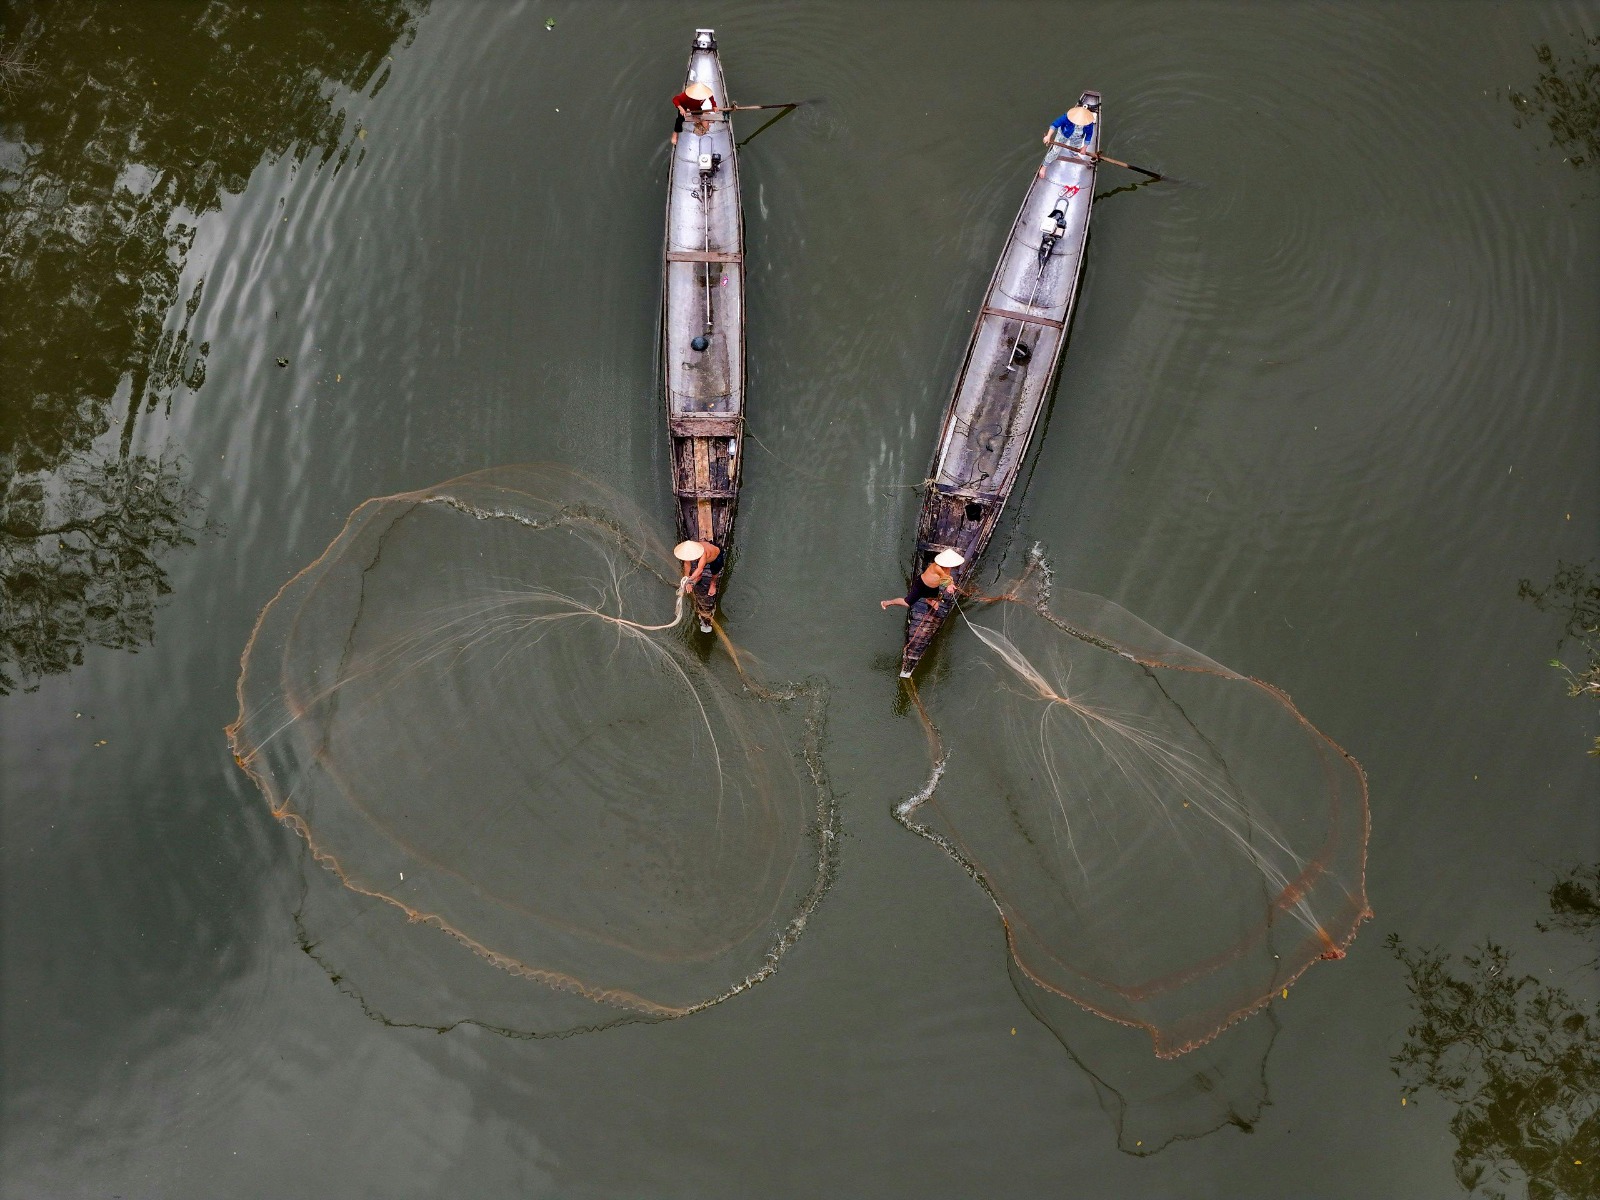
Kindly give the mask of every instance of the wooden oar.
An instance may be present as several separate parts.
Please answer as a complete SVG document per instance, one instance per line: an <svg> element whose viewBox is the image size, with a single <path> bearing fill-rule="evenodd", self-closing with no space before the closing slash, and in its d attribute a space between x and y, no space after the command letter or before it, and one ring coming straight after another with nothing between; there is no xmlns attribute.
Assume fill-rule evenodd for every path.
<svg viewBox="0 0 1600 1200"><path fill-rule="evenodd" d="M1165 180L1165 176L1157 172L1102 154L1096 154L1096 158L1102 161L1108 162L1145 175L1156 181Z"/></svg>
<svg viewBox="0 0 1600 1200"><path fill-rule="evenodd" d="M1089 151L1076 147L1070 146L1061 140L1055 140L1050 144L1079 155L1126 168L1148 176L1153 180L1160 181L1168 178L1157 172L1109 156L1102 153Z"/></svg>
<svg viewBox="0 0 1600 1200"><path fill-rule="evenodd" d="M737 147L741 149L767 129L788 115L801 105L813 102L808 100L783 104L737 105L726 111L751 111L776 109L780 110L745 138L737 143Z"/></svg>

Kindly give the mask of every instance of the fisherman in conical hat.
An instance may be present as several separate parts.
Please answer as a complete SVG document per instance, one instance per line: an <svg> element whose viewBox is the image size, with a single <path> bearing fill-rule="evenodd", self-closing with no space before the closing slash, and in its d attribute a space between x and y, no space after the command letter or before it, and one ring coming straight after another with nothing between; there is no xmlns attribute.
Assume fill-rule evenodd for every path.
<svg viewBox="0 0 1600 1200"><path fill-rule="evenodd" d="M707 596L714 597L717 591L717 582L725 564L721 549L707 540L686 540L674 547L674 555L682 564L684 589L692 588L704 574L709 578Z"/></svg>
<svg viewBox="0 0 1600 1200"><path fill-rule="evenodd" d="M880 601L880 609L885 610L890 607L897 606L913 609L919 602L926 601L933 602L953 595L956 586L952 570L963 565L966 560L959 552L947 548L942 550L930 561L925 569L913 579L905 596Z"/></svg>
<svg viewBox="0 0 1600 1200"><path fill-rule="evenodd" d="M1087 147L1092 141L1096 113L1081 104L1073 107L1053 122L1045 134L1044 141L1050 142L1054 133L1059 132L1061 139L1073 147Z"/></svg>
<svg viewBox="0 0 1600 1200"><path fill-rule="evenodd" d="M1048 164L1062 155L1063 148L1081 150L1092 149L1096 112L1080 104L1072 108L1052 122L1045 132L1042 140L1050 149L1038 173L1041 179Z"/></svg>
<svg viewBox="0 0 1600 1200"><path fill-rule="evenodd" d="M708 130L704 117L719 110L711 88L705 84L697 81L689 84L684 90L673 97L672 102L677 113L670 144L675 145L684 127L684 119L693 119L696 134L703 134Z"/></svg>

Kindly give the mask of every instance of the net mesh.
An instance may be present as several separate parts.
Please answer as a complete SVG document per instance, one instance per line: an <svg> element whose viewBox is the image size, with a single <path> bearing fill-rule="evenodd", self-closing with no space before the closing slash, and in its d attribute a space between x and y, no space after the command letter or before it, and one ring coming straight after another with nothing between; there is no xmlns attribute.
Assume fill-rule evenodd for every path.
<svg viewBox="0 0 1600 1200"><path fill-rule="evenodd" d="M901 822L945 848L986 889L999 909L1015 964L1033 984L1110 1019L1147 1030L1160 1058L1186 1053L1265 1004L1319 959L1340 957L1368 910L1364 887L1368 814L1365 775L1356 761L1306 720L1281 690L1239 674L1174 641L1111 602L1081 593L1050 591L1048 568L1037 556L1024 581L1003 595L968 604L964 623L981 650L958 662L919 708L927 724L934 766L926 787L895 809Z"/></svg>
<svg viewBox="0 0 1600 1200"><path fill-rule="evenodd" d="M1178 1141L1196 1140L1230 1127L1250 1132L1270 1101L1266 1065L1280 1028L1271 1009L1250 1020L1241 1022L1181 1056L1159 1058L1149 1054L1149 1041L1141 1031L1098 1018L1058 993L1035 984L1008 955L1012 984L1030 1013L1056 1037L1074 1065L1090 1081L1098 1104L1115 1129L1118 1149L1136 1157L1152 1156Z"/></svg>
<svg viewBox="0 0 1600 1200"><path fill-rule="evenodd" d="M631 1018L679 1017L739 992L770 973L832 878L833 812L815 749L822 703L815 687L776 689L761 685L735 647L705 653L682 636L678 565L642 515L616 494L559 467L512 467L480 472L422 491L372 500L359 507L327 551L291 581L262 612L241 664L239 720L229 730L236 759L333 880L308 879L302 939L339 981L391 1019L438 1026L468 1019L506 1031L551 1032Z"/></svg>

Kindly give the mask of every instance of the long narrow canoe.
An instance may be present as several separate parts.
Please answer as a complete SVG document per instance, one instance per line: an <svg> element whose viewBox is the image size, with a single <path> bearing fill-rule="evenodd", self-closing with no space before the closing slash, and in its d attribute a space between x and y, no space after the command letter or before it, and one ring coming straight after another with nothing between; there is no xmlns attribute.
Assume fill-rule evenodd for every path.
<svg viewBox="0 0 1600 1200"><path fill-rule="evenodd" d="M745 387L745 285L743 224L735 143L727 115L718 113L699 134L687 121L672 155L663 256L662 368L680 538L711 542L729 555L740 481ZM718 107L730 105L713 29L698 29L694 38L684 86L698 82L710 87ZM708 593L713 576L703 574L692 595L701 630L709 633L725 573L716 598Z"/></svg>
<svg viewBox="0 0 1600 1200"><path fill-rule="evenodd" d="M1095 157L1103 136L1100 93L1087 91L1078 102L1097 114L1087 155L1062 148L1047 153L1042 177L1032 179L986 293L941 426L920 514L912 579L942 550L954 549L967 560L953 572L958 588L974 574L1020 471L1058 370L1081 279L1096 170ZM953 607L952 599L917 600L908 615L900 676L909 678Z"/></svg>

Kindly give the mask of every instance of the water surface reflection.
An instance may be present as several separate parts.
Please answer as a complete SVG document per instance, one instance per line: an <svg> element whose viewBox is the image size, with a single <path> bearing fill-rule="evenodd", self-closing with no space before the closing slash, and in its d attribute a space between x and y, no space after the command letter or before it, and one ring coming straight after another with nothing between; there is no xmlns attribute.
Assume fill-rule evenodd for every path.
<svg viewBox="0 0 1600 1200"><path fill-rule="evenodd" d="M300 6L292 21L267 0L158 5L79 0L23 1L0 16L0 41L11 64L0 144L0 288L7 299L0 354L7 401L0 409L0 693L73 667L87 646L133 649L152 640L154 604L171 590L163 558L198 533L203 503L179 455L134 453L138 418L203 387L210 344L191 337L191 323L204 298L204 277L180 294L199 219L243 188L259 163L286 157L338 170L360 151L361 136L335 98L340 89L384 85L388 52L411 38L427 0L377 0Z"/></svg>
<svg viewBox="0 0 1600 1200"><path fill-rule="evenodd" d="M1415 1018L1391 1063L1409 1092L1428 1088L1456 1106L1448 1124L1456 1142L1454 1166L1457 1181L1467 1191L1498 1198L1522 1185L1534 1200L1588 1200L1600 1195L1600 1008L1593 1000L1593 981L1585 977L1600 963L1540 976L1521 970L1515 953L1490 940L1459 959L1436 948L1411 948L1393 934L1387 943L1405 970ZM1600 865L1572 865L1548 889L1551 923L1537 928L1579 934L1590 943L1600 920Z"/></svg>

